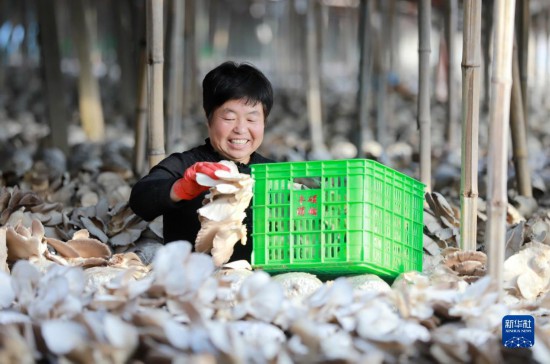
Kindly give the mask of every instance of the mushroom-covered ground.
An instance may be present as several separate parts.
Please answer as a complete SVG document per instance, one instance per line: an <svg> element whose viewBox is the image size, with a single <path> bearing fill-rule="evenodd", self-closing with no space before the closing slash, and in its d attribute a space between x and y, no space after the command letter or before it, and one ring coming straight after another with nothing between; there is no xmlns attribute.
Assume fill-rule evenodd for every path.
<svg viewBox="0 0 550 364"><path fill-rule="evenodd" d="M132 173L132 133L126 125L113 122L107 125L108 140L101 143L86 142L78 125L70 126L71 152L66 155L55 148L44 148L40 142L49 131L30 112L17 109L0 113L0 362L60 362L107 363L188 361L197 363L226 362L279 363L310 362L426 363L473 362L546 362L550 355L550 217L547 187L550 183L548 156L550 137L543 123L531 123L530 146L534 198L525 198L516 194L513 168L510 173L503 297L499 297L487 275L487 244L484 239L486 162L480 159L480 197L478 201L478 250L468 252L460 250L460 155L446 149L443 139L434 138L434 191L425 195L422 271L403 272L390 284L374 275L358 275L322 281L312 274L292 272L271 276L240 262L225 263L229 248L217 248L220 241L242 242L242 206L220 218L219 209L213 216L207 205L197 215L204 223L203 250L213 255L192 251L190 243L183 241L162 245L162 219L146 222L134 214L128 206L129 192L137 177ZM262 153L281 161L305 160L312 157L351 158L358 152L351 142L354 112L350 100L332 95L333 122L326 125L327 151L321 156L311 154L302 99L282 94L270 118ZM372 141L365 144L366 155L415 178L417 171L418 133L411 101L397 99L395 118L387 128L396 141L384 147ZM532 315L535 319L535 345L531 348L505 348L501 341L502 318L509 314ZM191 145L201 143L201 118L187 120L191 128L186 141ZM228 185L213 189L211 202L233 198L237 191ZM443 106L434 105L434 135L442 135ZM487 139L481 127L481 144Z"/></svg>

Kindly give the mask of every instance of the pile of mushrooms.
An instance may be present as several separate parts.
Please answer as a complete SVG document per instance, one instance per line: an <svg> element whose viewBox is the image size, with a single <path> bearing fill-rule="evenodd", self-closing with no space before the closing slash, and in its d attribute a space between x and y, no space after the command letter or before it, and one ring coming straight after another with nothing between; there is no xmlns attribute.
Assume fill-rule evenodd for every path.
<svg viewBox="0 0 550 364"><path fill-rule="evenodd" d="M544 361L550 351L550 295L548 286L539 285L534 289L527 290L522 282L535 279L544 280L547 273L541 262L550 251L546 244L531 242L524 245L505 262L507 299L500 302L488 276L484 275L484 255L446 247L439 263L426 266L424 272L404 272L391 285L374 275L345 277L323 282L311 274L291 272L273 277L262 271L252 271L233 264L218 266L210 255L191 251L191 244L183 241L170 243L158 249L151 265L146 267L135 255L111 254L109 247L81 231L66 242L45 237L39 221L34 220L31 225L4 226L0 228L0 326L0 361L58 361L123 363L134 360L149 362L162 361L289 363L298 362L474 362L499 363L513 355L526 362ZM506 350L499 341L502 316L512 313L534 315L536 319L536 345L531 349ZM101 280L101 270L109 271Z"/></svg>

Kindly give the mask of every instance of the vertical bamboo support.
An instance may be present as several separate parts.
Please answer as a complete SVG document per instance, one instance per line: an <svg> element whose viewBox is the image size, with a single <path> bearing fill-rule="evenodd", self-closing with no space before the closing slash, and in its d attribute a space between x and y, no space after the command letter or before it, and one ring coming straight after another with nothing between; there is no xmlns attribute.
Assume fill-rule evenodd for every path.
<svg viewBox="0 0 550 364"><path fill-rule="evenodd" d="M163 12L163 0L147 0L147 49L148 71L148 121L149 125L148 132L149 136L148 155L150 167L153 167L165 157L164 139L163 98Z"/></svg>
<svg viewBox="0 0 550 364"><path fill-rule="evenodd" d="M226 57L228 48L229 40L229 29L231 25L231 12L225 12L224 6L226 5L219 1L214 1L214 4L211 5L211 10L214 21L213 40L214 54L222 58Z"/></svg>
<svg viewBox="0 0 550 364"><path fill-rule="evenodd" d="M136 64L134 60L136 48L134 48L133 35L132 17L129 15L131 11L131 3L127 0L117 0L114 5L114 15L117 26L117 34L118 39L117 46L117 58L120 70L120 91L118 96L121 110L125 117L129 117L135 108L135 82Z"/></svg>
<svg viewBox="0 0 550 364"><path fill-rule="evenodd" d="M182 1L172 0L173 26L171 32L171 46L170 75L168 78L167 116L167 149L169 154L175 152L175 147L182 137L183 102L184 94L184 32L185 10L185 3Z"/></svg>
<svg viewBox="0 0 550 364"><path fill-rule="evenodd" d="M448 91L447 110L446 138L448 149L453 150L458 147L458 123L457 112L458 100L457 96L458 92L456 85L456 63L455 59L456 55L455 35L457 28L457 17L458 7L457 0L448 0L446 7L446 19L447 19L445 28L446 42L448 54L447 87Z"/></svg>
<svg viewBox="0 0 550 364"><path fill-rule="evenodd" d="M532 190L530 173L530 169L528 163L528 156L527 139L524 118L525 113L523 107L519 70L518 51L514 43L512 66L512 85L510 111L510 122L513 151L513 159L515 167L518 193L523 196L532 197Z"/></svg>
<svg viewBox="0 0 550 364"><path fill-rule="evenodd" d="M376 140L383 146L387 146L387 132L389 121L387 117L388 107L388 76L389 48L391 44L391 24L389 24L389 14L390 10L388 0L380 2L379 12L382 20L377 32L377 43L376 47L375 58L376 98Z"/></svg>
<svg viewBox="0 0 550 364"><path fill-rule="evenodd" d="M533 57L535 61L535 65L536 69L535 78L537 85L536 89L533 93L537 96L537 109L545 106L545 86L547 81L546 66L550 61L548 55L548 51L546 39L546 31L545 31L547 19L546 19L544 10L542 10L537 13L536 22L536 34L534 52Z"/></svg>
<svg viewBox="0 0 550 364"><path fill-rule="evenodd" d="M63 98L58 95L64 89L62 75L60 67L60 56L57 29L57 20L54 1L43 0L37 3L38 8L37 10L40 29L39 37L40 41L42 72L45 83L47 106L49 123L51 131L48 138L48 143L52 146L60 148L63 152L67 153L69 149L68 142L68 115L65 111Z"/></svg>
<svg viewBox="0 0 550 364"><path fill-rule="evenodd" d="M398 76L399 72L398 68L399 64L398 59L398 52L399 48L398 43L399 40L397 10L397 0L389 0L387 5L388 9L388 31L386 44L387 50L386 58L388 66L386 74L386 83L388 87L386 93L387 98L386 107L386 120L387 124L390 128L394 126L395 114L395 103L396 99L395 88L396 84L399 80ZM388 140L388 134L386 138L388 142L394 141L392 136L391 140Z"/></svg>
<svg viewBox="0 0 550 364"><path fill-rule="evenodd" d="M490 68L492 57L492 41L493 25L492 2L486 1L482 1L482 15L484 31L483 32L482 42L483 61L484 59L483 68L483 110L488 110L489 108L490 93L491 87L490 72Z"/></svg>
<svg viewBox="0 0 550 364"><path fill-rule="evenodd" d="M515 0L495 0L494 7L494 29L492 77L492 88L489 118L490 122L489 129L488 180L488 201L487 206L488 218L485 238L488 246L488 270L497 288L498 293L502 297L502 273L504 257L506 226L507 198L507 173L510 101L512 78L512 53L513 49Z"/></svg>
<svg viewBox="0 0 550 364"><path fill-rule="evenodd" d="M481 52L481 2L477 0L465 0L463 6L464 30L462 64L462 141L461 156L462 160L461 179L461 214L460 235L461 241L460 245L463 250L477 250L477 209L478 187L478 151L480 80Z"/></svg>
<svg viewBox="0 0 550 364"><path fill-rule="evenodd" d="M185 67L184 71L185 75L185 93L183 101L184 103L184 113L188 114L192 112L192 108L196 105L199 99L198 80L198 76L199 70L197 58L196 32L195 28L197 12L196 9L196 0L186 0L185 3L184 38L185 46L184 54L185 58ZM228 13L223 17L230 17ZM228 50L225 47L225 52Z"/></svg>
<svg viewBox="0 0 550 364"><path fill-rule="evenodd" d="M315 14L317 10L316 5L316 0L308 0L308 5L306 17L306 51L308 84L307 101L309 125L313 151L321 151L325 149L324 145L322 127L322 111L321 92L320 69L320 54L318 46L318 33L316 29L317 25L315 18Z"/></svg>
<svg viewBox="0 0 550 364"><path fill-rule="evenodd" d="M133 167L134 172L138 177L142 176L145 172L146 145L147 143L147 116L148 112L147 85L147 53L145 49L142 49L140 58L139 73L136 108L135 123L134 131L135 135Z"/></svg>
<svg viewBox="0 0 550 364"><path fill-rule="evenodd" d="M527 129L529 124L528 116L529 110L528 83L528 62L530 29L531 25L530 16L530 0L519 0L518 5L518 41L519 71L521 83L521 91L523 103L524 117L524 121Z"/></svg>
<svg viewBox="0 0 550 364"><path fill-rule="evenodd" d="M370 56L370 40L369 36L370 32L370 11L369 7L371 0L361 0L360 4L359 35L360 62L359 67L359 81L358 104L357 133L355 133L355 144L359 153L358 157L364 157L363 144L371 136L369 130L369 100L368 98L371 72L372 60Z"/></svg>
<svg viewBox="0 0 550 364"><path fill-rule="evenodd" d="M136 100L134 104L136 105L134 124L134 139L133 170L136 176L140 177L145 174L146 151L147 137L147 115L148 111L147 86L147 70L148 66L147 61L146 34L146 11L142 8L138 8L135 12L134 20L137 30L134 34L139 35L136 39L139 49L139 57L137 71L137 90L134 96Z"/></svg>
<svg viewBox="0 0 550 364"><path fill-rule="evenodd" d="M71 4L72 21L72 25L75 30L74 33L80 67L78 87L79 93L79 104L80 116L83 128L88 138L92 141L101 141L104 137L104 119L98 82L93 73L93 66L91 58L92 44L91 38L92 26L90 16L89 0L76 0L68 2Z"/></svg>
<svg viewBox="0 0 550 364"><path fill-rule="evenodd" d="M547 54L547 59L545 71L546 75L545 96L545 105L547 109L550 109L550 5L546 10L546 17L545 15L546 23L545 33L546 35L545 40L546 44Z"/></svg>
<svg viewBox="0 0 550 364"><path fill-rule="evenodd" d="M419 0L419 15L418 19L419 29L419 86L418 109L418 122L420 130L420 181L425 184L427 193L431 191L431 135L430 96L430 58L431 48L430 44L431 22L431 4L430 0Z"/></svg>

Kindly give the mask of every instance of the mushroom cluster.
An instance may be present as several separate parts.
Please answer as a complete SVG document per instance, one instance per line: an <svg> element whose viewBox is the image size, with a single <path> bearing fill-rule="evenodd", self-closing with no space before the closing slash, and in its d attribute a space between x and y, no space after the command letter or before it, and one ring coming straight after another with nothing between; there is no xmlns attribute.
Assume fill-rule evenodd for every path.
<svg viewBox="0 0 550 364"><path fill-rule="evenodd" d="M234 246L239 240L244 246L247 242L247 229L243 222L246 215L245 210L249 205L253 194L252 189L254 181L249 174L239 173L238 168L234 162L228 161L219 162L228 167L229 171L219 170L214 173L219 179L213 179L206 175L197 173L197 182L202 185L210 187L210 191L205 197L204 206L197 210L201 224L195 243L196 250L200 252L211 253L216 266L220 266L228 261L233 253Z"/></svg>

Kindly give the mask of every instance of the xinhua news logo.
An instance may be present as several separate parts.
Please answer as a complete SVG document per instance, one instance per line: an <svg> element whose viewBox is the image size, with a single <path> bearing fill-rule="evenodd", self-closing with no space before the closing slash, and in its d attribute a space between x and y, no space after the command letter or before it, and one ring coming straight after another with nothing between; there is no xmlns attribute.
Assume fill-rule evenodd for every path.
<svg viewBox="0 0 550 364"><path fill-rule="evenodd" d="M505 315L502 320L502 345L509 348L528 348L533 346L535 342L535 321L533 316L529 315Z"/></svg>

